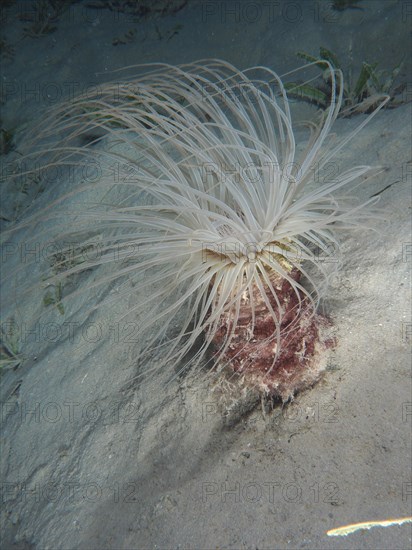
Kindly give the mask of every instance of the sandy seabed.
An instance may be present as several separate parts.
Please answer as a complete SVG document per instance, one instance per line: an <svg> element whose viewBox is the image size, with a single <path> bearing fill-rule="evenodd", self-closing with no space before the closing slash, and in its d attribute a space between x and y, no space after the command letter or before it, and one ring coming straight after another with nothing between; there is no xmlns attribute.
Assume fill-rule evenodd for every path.
<svg viewBox="0 0 412 550"><path fill-rule="evenodd" d="M217 548L399 549L411 546L411 525L375 528L332 540L325 532L348 523L411 516L412 495L410 439L412 411L410 325L411 214L411 104L406 102L396 109L383 111L344 149L343 162L384 166L385 171L358 190L360 202L377 192L388 214L375 233L355 232L343 239L343 264L322 306L334 323L338 343L323 380L288 404L265 415L242 395L229 415L208 383L191 371L167 385L168 374L161 370L136 381L139 342L117 338L110 330L110 320L129 303L123 296L110 311L97 310L88 320L101 328L102 339L87 334L74 343L65 328L101 296L92 291L76 298L63 319L56 308L48 308L44 322L61 327L53 336L36 324L43 298L34 292L20 301L18 280L14 276L3 285L2 293L12 297L11 305L3 311L2 322L13 316L21 330L33 329L21 350L24 360L17 369L2 373L2 456L3 504L1 512L2 548L92 549L129 548ZM221 2L191 2L176 15L136 22L107 10L89 11L85 19L82 1L61 17L53 34L20 40L24 24L16 16L17 2L6 10L5 36L15 49L13 61L4 61L2 78L6 95L2 118L5 128L15 128L17 146L24 138L25 127L47 103L47 93L109 81L111 71L131 64L156 61L179 63L205 58L224 58L238 66L268 65L280 74L298 65L297 50L318 54L319 46L330 48L344 63L379 62L379 68L390 70L411 50L409 2L385 0L359 2L360 9L333 11L327 2L226 2L238 10L232 17ZM343 138L363 117L338 120L333 130ZM20 258L9 256L2 266L3 274L16 269ZM112 45L133 28L135 40ZM400 81L411 75L410 58L406 58ZM43 207L53 191L38 197L39 208ZM147 368L156 367L156 355ZM33 286L39 273L33 270Z"/></svg>

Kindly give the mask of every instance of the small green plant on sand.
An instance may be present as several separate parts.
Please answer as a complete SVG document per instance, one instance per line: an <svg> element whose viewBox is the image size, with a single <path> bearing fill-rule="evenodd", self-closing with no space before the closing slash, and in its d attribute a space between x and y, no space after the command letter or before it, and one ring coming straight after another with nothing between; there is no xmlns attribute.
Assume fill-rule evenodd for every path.
<svg viewBox="0 0 412 550"><path fill-rule="evenodd" d="M395 81L403 66L403 60L390 72L377 69L378 62L371 64L364 61L358 76L354 81L350 71L346 72L342 70L341 65L336 55L325 47L320 47L319 57L313 56L304 52L297 52L297 56L311 63L316 63L322 72L320 78L314 82L288 82L285 86L290 96L314 104L323 109L330 103L332 90L329 63L336 70L341 70L344 76L343 101L343 107L339 117L349 117L358 113L370 113L378 106L387 95L391 98L387 105L394 107L399 105L403 102L394 98L403 90L404 85L394 86Z"/></svg>
<svg viewBox="0 0 412 550"><path fill-rule="evenodd" d="M17 368L23 360L22 356L20 352L20 345L18 327L13 317L8 319L8 320L1 324L0 349L0 370L7 368Z"/></svg>
<svg viewBox="0 0 412 550"><path fill-rule="evenodd" d="M48 289L46 293L43 298L43 303L46 308L51 305L55 305L60 314L64 316L64 307L61 301L62 299L62 283L60 282L55 285L53 285L52 289Z"/></svg>
<svg viewBox="0 0 412 550"><path fill-rule="evenodd" d="M68 271L85 262L88 252L92 252L95 251L95 244L86 244L86 245L73 248L72 246L68 246L67 249L63 248L58 252L51 255L50 260L50 265L52 273L51 277ZM63 284L67 282L72 282L76 275L72 274L67 276L64 282L59 280L56 284L48 282L49 276L44 279L48 287L48 288L43 298L43 304L46 308L51 305L55 306L61 315L64 315L65 311L62 301L63 295Z"/></svg>

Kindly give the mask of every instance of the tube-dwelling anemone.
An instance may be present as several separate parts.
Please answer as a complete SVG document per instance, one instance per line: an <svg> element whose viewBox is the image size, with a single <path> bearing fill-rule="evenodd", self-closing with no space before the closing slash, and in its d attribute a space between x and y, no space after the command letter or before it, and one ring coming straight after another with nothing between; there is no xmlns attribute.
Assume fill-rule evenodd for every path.
<svg viewBox="0 0 412 550"><path fill-rule="evenodd" d="M150 335L145 351L161 346L164 361L184 366L190 350L190 362L210 361L243 375L243 380L268 394L286 399L318 378L320 370L318 353L332 342L322 337L322 328L329 323L315 311L325 291L333 262L324 262L325 258L337 259L339 244L336 235L340 228L356 227L360 208L364 220L368 215L365 206L337 199L340 190L355 187L372 169L368 166L351 167L318 184L317 175L365 125L383 104L348 136L331 144L330 131L341 107L343 86L342 73L328 64L332 86L331 104L304 144L297 147L288 97L280 77L270 69L259 67L241 71L224 61L208 60L178 67L160 64L147 66L143 75L133 80L104 85L95 98L80 97L54 108L35 130L35 140L51 145L27 154L26 159L40 159L45 167L80 164L84 158L100 164L98 184L82 185L57 200L41 215L48 219L70 198L100 187L108 192L99 205L64 215L67 232L75 219L77 233L84 235L82 248L96 241L85 236L99 234L100 253L97 259L72 258L70 266L64 265L49 282L62 280L74 273L103 264L114 264L95 285L133 278L139 298L128 314L151 310L145 325ZM179 319L178 330L171 331L174 320Z"/></svg>

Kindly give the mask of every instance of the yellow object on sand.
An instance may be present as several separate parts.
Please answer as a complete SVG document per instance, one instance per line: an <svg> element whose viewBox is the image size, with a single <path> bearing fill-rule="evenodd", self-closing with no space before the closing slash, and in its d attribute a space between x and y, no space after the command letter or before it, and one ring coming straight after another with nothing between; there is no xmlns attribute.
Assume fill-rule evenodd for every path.
<svg viewBox="0 0 412 550"><path fill-rule="evenodd" d="M328 536L345 536L354 532L365 529L369 530L373 527L386 527L394 525L401 525L405 523L412 523L412 517L404 517L406 518L401 518L378 521L374 521L351 524L341 527L329 530L327 533Z"/></svg>

